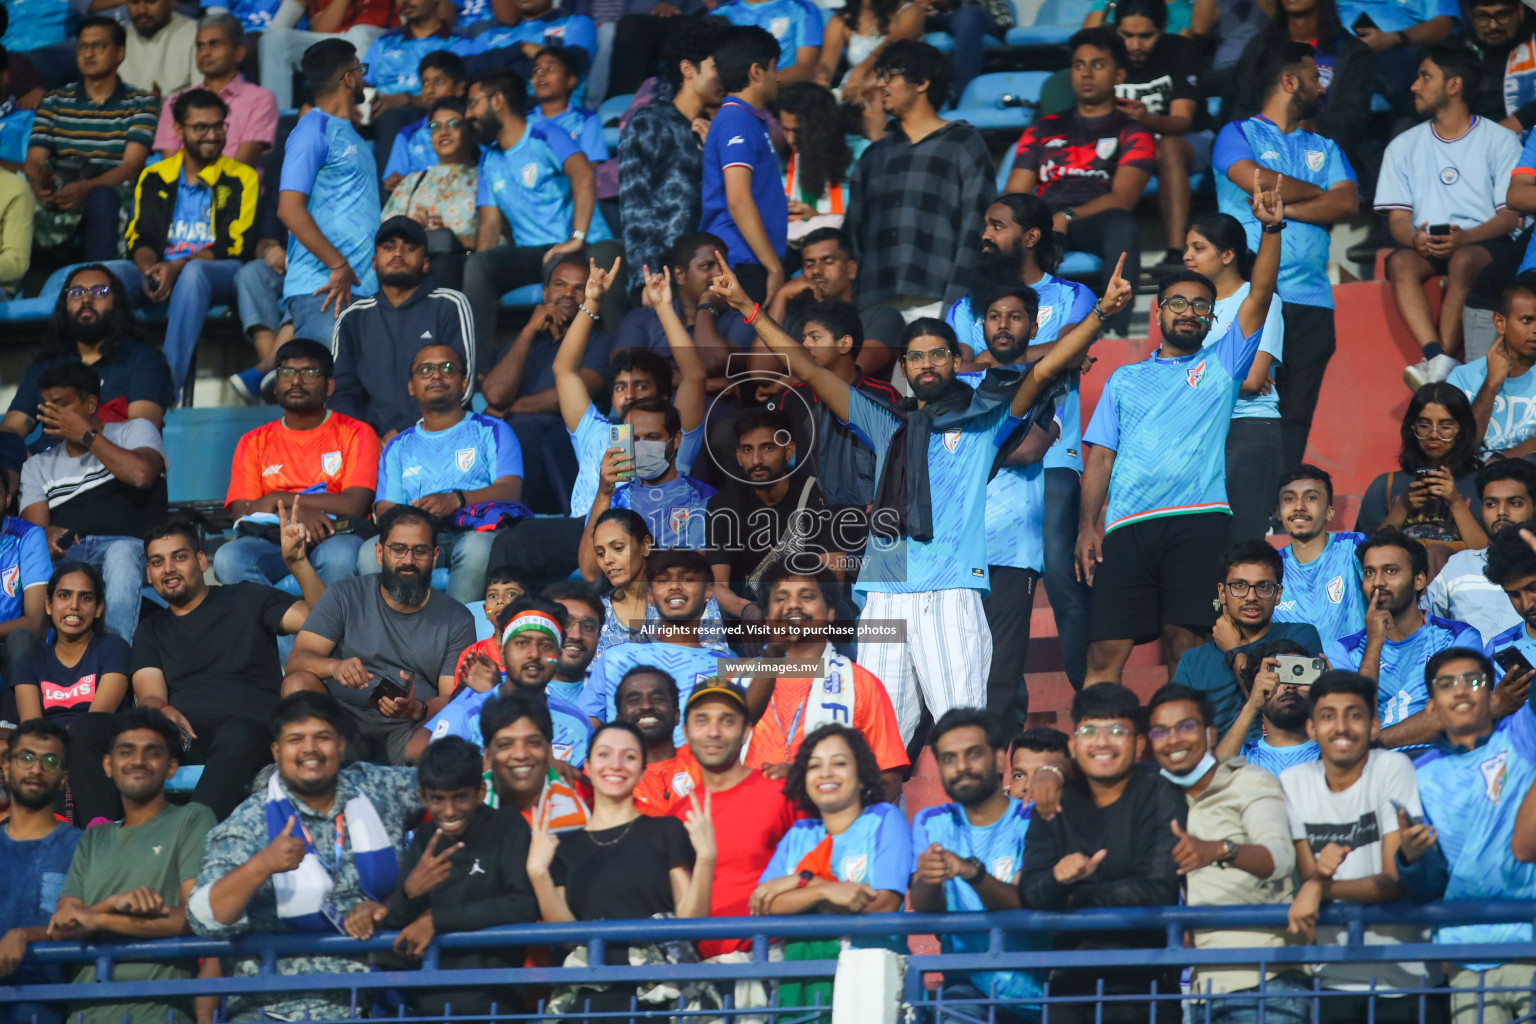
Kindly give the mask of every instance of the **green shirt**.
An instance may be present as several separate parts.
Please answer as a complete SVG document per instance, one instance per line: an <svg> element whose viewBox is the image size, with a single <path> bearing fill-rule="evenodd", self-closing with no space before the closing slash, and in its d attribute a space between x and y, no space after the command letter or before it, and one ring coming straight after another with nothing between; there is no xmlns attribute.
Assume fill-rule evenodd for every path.
<svg viewBox="0 0 1536 1024"><path fill-rule="evenodd" d="M112 895L147 886L159 892L168 907L180 906L182 884L196 879L203 855L205 834L216 824L210 808L194 803L183 806L169 805L153 819L132 828L115 823L88 828L78 843L60 898L75 897L90 907ZM190 999L183 1003L118 1005L88 1002L70 1006L69 1019L76 1024L120 1024L126 1010L132 1020L165 1022L174 1010L177 1022L193 1020ZM195 963L122 963L114 967L113 981L173 980L193 977ZM88 984L95 980L95 965L85 965L76 973L75 984Z"/></svg>

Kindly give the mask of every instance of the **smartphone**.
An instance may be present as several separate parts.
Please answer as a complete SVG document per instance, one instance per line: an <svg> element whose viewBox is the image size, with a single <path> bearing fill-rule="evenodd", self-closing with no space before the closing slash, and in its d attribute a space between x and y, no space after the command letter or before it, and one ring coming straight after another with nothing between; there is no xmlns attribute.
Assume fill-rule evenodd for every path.
<svg viewBox="0 0 1536 1024"><path fill-rule="evenodd" d="M1375 29L1377 26L1367 13L1361 13L1352 24L1352 30L1357 34L1364 28L1368 28Z"/></svg>
<svg viewBox="0 0 1536 1024"><path fill-rule="evenodd" d="M1531 662L1514 645L1498 651L1493 657L1494 662L1504 671L1506 675L1522 671L1529 671L1532 667Z"/></svg>
<svg viewBox="0 0 1536 1024"><path fill-rule="evenodd" d="M57 539L57 545L61 551L67 551L78 542L78 537L74 530L67 530Z"/></svg>
<svg viewBox="0 0 1536 1024"><path fill-rule="evenodd" d="M1451 225L1447 223L1445 224L1437 224L1429 225L1427 229L1427 234L1431 236L1443 236L1451 234Z"/></svg>
<svg viewBox="0 0 1536 1024"><path fill-rule="evenodd" d="M1407 819L1410 826L1417 825L1422 822L1422 816L1415 815L1408 811L1406 807L1400 802L1394 798L1389 798L1389 802L1395 811L1402 812L1407 815Z"/></svg>
<svg viewBox="0 0 1536 1024"><path fill-rule="evenodd" d="M1311 686L1327 668L1323 659L1304 656L1284 655L1276 655L1277 672L1281 685Z"/></svg>
<svg viewBox="0 0 1536 1024"><path fill-rule="evenodd" d="M368 703L377 710L381 701L386 698L398 700L410 696L412 692L411 688L395 680L386 677L382 679L369 694Z"/></svg>
<svg viewBox="0 0 1536 1024"><path fill-rule="evenodd" d="M633 429L631 425L627 423L611 424L609 428L609 449L619 449L624 457L628 459L632 470L635 455ZM632 472L624 476L624 479L632 479Z"/></svg>
<svg viewBox="0 0 1536 1024"><path fill-rule="evenodd" d="M1427 478L1434 474L1434 469L1426 467L1427 468L1420 468L1415 471L1415 479L1422 480Z"/></svg>

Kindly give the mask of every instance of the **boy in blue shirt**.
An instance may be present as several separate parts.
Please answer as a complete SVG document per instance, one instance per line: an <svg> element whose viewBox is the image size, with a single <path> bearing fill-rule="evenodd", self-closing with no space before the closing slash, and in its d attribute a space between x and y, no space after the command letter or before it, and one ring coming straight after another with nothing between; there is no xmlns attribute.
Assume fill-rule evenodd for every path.
<svg viewBox="0 0 1536 1024"><path fill-rule="evenodd" d="M727 32L713 53L726 100L711 121L704 152L701 230L717 235L726 242L729 263L753 300L765 303L785 282L782 258L787 243L788 201L782 182L778 158L767 127L769 105L777 97L779 44L767 30L747 25Z"/></svg>
<svg viewBox="0 0 1536 1024"><path fill-rule="evenodd" d="M823 38L824 19L820 8L809 0L729 0L710 12L738 26L752 26L764 29L772 35L780 50L776 60L780 83L785 84L812 80L818 64Z"/></svg>
<svg viewBox="0 0 1536 1024"><path fill-rule="evenodd" d="M595 112L576 103L573 98L581 83L580 67L585 58L583 51L569 46L547 46L535 55L530 83L535 104L528 112L528 123L532 125L548 120L566 132L591 163L596 164L610 159L601 123Z"/></svg>
<svg viewBox="0 0 1536 1024"><path fill-rule="evenodd" d="M10 475L0 468L0 668L7 683L15 680L10 666L30 651L43 628L46 612L46 586L53 571L45 530L17 516L4 515L2 510L9 507L11 496ZM10 721L19 721L19 716L10 714L14 709L14 697L8 686L0 716Z"/></svg>
<svg viewBox="0 0 1536 1024"><path fill-rule="evenodd" d="M1286 590L1272 617L1278 622L1299 622L1312 624L1325 644L1355 632L1364 626L1365 603L1360 584L1361 570L1355 547L1366 539L1364 534L1349 532L1330 533L1327 527L1334 517L1332 480L1328 472L1304 462L1283 475L1279 487L1279 519L1291 542L1281 550Z"/></svg>
<svg viewBox="0 0 1536 1024"><path fill-rule="evenodd" d="M435 166L438 158L431 144L431 134L427 124L427 118L423 117L401 128L393 139L383 171L383 184L386 192L392 191L407 174ZM466 89L466 73L463 58L452 50L440 49L426 54L416 66L422 104L416 110L429 109L439 100L449 96L464 96Z"/></svg>

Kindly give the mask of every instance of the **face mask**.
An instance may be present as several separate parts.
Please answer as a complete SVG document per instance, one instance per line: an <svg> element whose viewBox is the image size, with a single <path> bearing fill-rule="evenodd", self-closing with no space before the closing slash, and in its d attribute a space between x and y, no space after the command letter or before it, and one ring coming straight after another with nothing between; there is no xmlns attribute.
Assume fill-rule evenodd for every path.
<svg viewBox="0 0 1536 1024"><path fill-rule="evenodd" d="M643 481L652 480L665 474L669 468L669 459L667 453L667 442L657 441L638 440L634 442L635 456L635 472L638 479Z"/></svg>
<svg viewBox="0 0 1536 1024"><path fill-rule="evenodd" d="M1161 769L1160 774L1169 781L1182 788L1190 788L1199 782L1217 763L1213 754L1208 749L1203 758L1192 771L1184 775L1178 775L1171 773L1166 769Z"/></svg>

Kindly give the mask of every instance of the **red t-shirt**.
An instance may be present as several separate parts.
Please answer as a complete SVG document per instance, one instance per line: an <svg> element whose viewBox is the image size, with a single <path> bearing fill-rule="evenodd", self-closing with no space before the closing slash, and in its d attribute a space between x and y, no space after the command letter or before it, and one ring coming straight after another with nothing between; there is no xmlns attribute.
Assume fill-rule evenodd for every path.
<svg viewBox="0 0 1536 1024"><path fill-rule="evenodd" d="M394 0L354 0L337 31L342 32L358 24L387 28L395 27L398 21L396 16ZM327 7L327 0L308 0L308 13L312 19Z"/></svg>
<svg viewBox="0 0 1536 1024"><path fill-rule="evenodd" d="M352 486L375 490L381 449L375 431L365 423L333 411L319 427L306 431L289 429L279 419L247 433L237 442L225 506L239 500L256 500L276 490L297 493L322 482L327 493L338 493Z"/></svg>
<svg viewBox="0 0 1536 1024"><path fill-rule="evenodd" d="M1108 193L1116 170L1125 165L1155 173L1155 141L1151 131L1119 110L1099 118L1086 119L1071 110L1038 118L1022 135L1016 147L1014 169L1036 171L1035 194L1044 199L1053 211L1085 203Z"/></svg>

